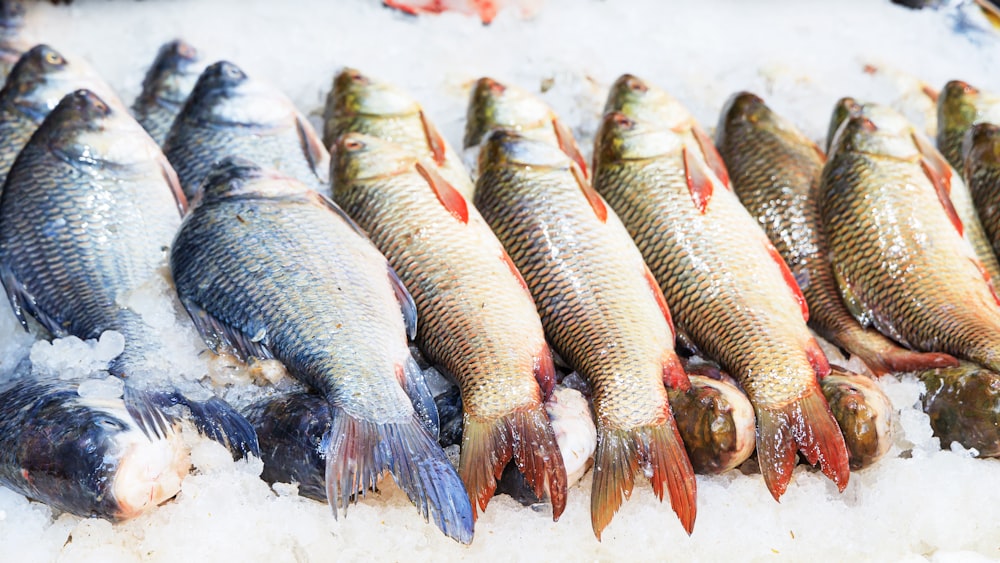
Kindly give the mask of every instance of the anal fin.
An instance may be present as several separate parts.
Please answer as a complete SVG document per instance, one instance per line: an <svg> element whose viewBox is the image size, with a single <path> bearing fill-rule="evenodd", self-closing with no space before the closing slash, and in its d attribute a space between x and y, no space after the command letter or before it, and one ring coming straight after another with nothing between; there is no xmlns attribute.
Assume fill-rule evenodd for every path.
<svg viewBox="0 0 1000 563"><path fill-rule="evenodd" d="M547 400L551 394L555 386L556 380L556 372L554 363L553 354L547 342L544 342L535 356L534 367L534 372L535 378L542 392L542 399Z"/></svg>
<svg viewBox="0 0 1000 563"><path fill-rule="evenodd" d="M440 433L440 418L434 398L419 366L413 358L409 357L403 366L397 366L400 382L411 401L418 416L424 423L428 431L437 440Z"/></svg>
<svg viewBox="0 0 1000 563"><path fill-rule="evenodd" d="M36 299L19 280L10 268L3 266L0 270L0 281L4 287L13 312L15 316L25 331L29 331L28 316L33 318L55 337L62 337L69 334L60 321L53 315L49 315L38 306Z"/></svg>
<svg viewBox="0 0 1000 563"><path fill-rule="evenodd" d="M247 330L232 326L217 318L194 301L182 297L181 301L187 311L200 335L214 352L229 351L244 361L252 357L263 359L273 359L274 355L268 347L268 337L266 327L262 324Z"/></svg>
<svg viewBox="0 0 1000 563"><path fill-rule="evenodd" d="M668 388L681 391L687 391L691 385L689 378L680 360L672 349L663 355L662 366L663 382Z"/></svg>

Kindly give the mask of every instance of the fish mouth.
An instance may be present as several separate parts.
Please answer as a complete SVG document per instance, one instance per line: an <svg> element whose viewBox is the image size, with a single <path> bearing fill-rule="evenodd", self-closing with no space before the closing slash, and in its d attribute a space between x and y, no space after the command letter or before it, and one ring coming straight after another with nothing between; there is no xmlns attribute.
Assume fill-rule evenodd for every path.
<svg viewBox="0 0 1000 563"><path fill-rule="evenodd" d="M190 466L190 454L179 433L172 433L165 439L150 440L137 430L128 434L133 439L125 448L114 476L111 492L118 505L115 520L125 520L137 517L173 497L180 491L182 481L188 473Z"/></svg>

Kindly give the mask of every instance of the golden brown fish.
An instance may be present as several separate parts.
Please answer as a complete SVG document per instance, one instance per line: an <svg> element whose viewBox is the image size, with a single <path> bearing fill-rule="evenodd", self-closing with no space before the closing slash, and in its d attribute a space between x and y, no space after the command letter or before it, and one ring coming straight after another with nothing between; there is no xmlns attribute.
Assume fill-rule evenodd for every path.
<svg viewBox="0 0 1000 563"><path fill-rule="evenodd" d="M875 375L957 365L957 360L945 354L925 354L904 349L874 330L863 328L843 304L830 263L817 208L816 191L825 157L821 150L792 124L775 113L757 96L744 92L733 96L723 110L717 130L718 147L730 174L733 189L752 216L758 221L788 265L805 298L810 310L809 326L826 339L860 357Z"/></svg>
<svg viewBox="0 0 1000 563"><path fill-rule="evenodd" d="M639 116L658 113L671 119L646 124L614 110L604 116L595 147L594 186L619 214L659 282L682 334L739 380L753 404L757 418L757 451L764 480L776 500L785 492L799 449L811 464L820 463L825 474L843 490L849 478L848 456L843 438L816 380L829 372L828 361L806 325L807 307L790 271L765 234L715 170L724 168L713 144L695 129L693 118L678 103L661 91L647 98L653 88L631 77L618 82L630 92L621 97L622 87L613 90L609 102L614 109L618 100L629 100L620 107ZM655 111L645 106L652 103L669 104Z"/></svg>
<svg viewBox="0 0 1000 563"><path fill-rule="evenodd" d="M922 397L923 410L928 414L934 435L940 438L943 447L948 448L952 442L958 442L967 448L976 448L980 457L1000 457L1000 374L969 362L962 362L958 367L924 371L916 374L926 387L926 392Z"/></svg>
<svg viewBox="0 0 1000 563"><path fill-rule="evenodd" d="M851 468L857 470L871 465L883 457L888 451L892 443L894 409L889 399L873 380L865 375L855 373L835 366L831 366L831 373L821 380L822 390L843 433L850 457Z"/></svg>
<svg viewBox="0 0 1000 563"><path fill-rule="evenodd" d="M1000 302L969 241L962 236L960 220L935 167L913 141L908 123L881 119L878 126L865 116L851 117L841 129L822 175L820 206L837 279L846 304L863 325L874 326L891 338L917 350L948 352L985 365L995 370L1000 368Z"/></svg>
<svg viewBox="0 0 1000 563"><path fill-rule="evenodd" d="M685 529L691 533L696 513L694 474L671 411L665 385L684 390L691 385L673 349L674 331L667 306L655 281L623 225L584 178L576 164L556 147L502 130L491 133L480 157L476 204L516 263L533 295L548 336L560 355L590 382L596 414L598 435L591 503L592 526L598 538L633 487L636 472L643 466L651 466L651 485L659 498L668 490L671 503Z"/></svg>
<svg viewBox="0 0 1000 563"><path fill-rule="evenodd" d="M366 230L411 292L420 321L416 340L428 358L449 372L459 382L465 411L459 472L474 506L485 510L505 466L512 458L540 498L547 492L552 501L555 520L565 508L566 476L562 458L542 402L554 386L554 365L534 303L514 265L482 217L433 167L398 145L364 134L348 133L336 142L332 170L335 200Z"/></svg>
<svg viewBox="0 0 1000 563"><path fill-rule="evenodd" d="M1000 249L1000 127L990 123L980 123L971 127L966 135L963 147L965 177L985 232L995 252Z"/></svg>
<svg viewBox="0 0 1000 563"><path fill-rule="evenodd" d="M964 167L962 152L963 140L967 131L976 123L1000 123L1000 97L982 91L963 81L953 80L945 85L938 100L938 124L937 147L955 170L962 172Z"/></svg>

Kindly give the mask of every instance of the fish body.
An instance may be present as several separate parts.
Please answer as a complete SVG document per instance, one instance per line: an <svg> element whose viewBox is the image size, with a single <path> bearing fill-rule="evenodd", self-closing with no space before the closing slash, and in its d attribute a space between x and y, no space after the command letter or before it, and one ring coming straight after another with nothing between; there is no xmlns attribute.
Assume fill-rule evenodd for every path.
<svg viewBox="0 0 1000 563"><path fill-rule="evenodd" d="M477 180L477 206L504 245L532 293L547 334L560 356L588 380L592 390L598 435L591 503L592 526L598 538L634 486L635 472L639 466L651 466L651 486L660 499L668 491L673 508L687 532L692 530L696 514L696 482L668 402L666 385L686 390L690 383L673 349L674 331L664 297L623 225L588 183L575 163L555 146L501 130L491 133L480 157L480 174Z"/></svg>
<svg viewBox="0 0 1000 563"><path fill-rule="evenodd" d="M984 269L993 279L1000 279L1000 264L981 222L968 186L940 152L903 116L890 107L872 103L861 104L850 98L845 98L837 102L831 122L829 142L832 146L831 155L836 146L836 133L846 118L859 115L868 119L879 129L897 131L899 143L908 139L920 154L922 165L928 170L927 175L936 185L940 185L940 191L950 200L949 204L955 211L956 223L964 237L968 239Z"/></svg>
<svg viewBox="0 0 1000 563"><path fill-rule="evenodd" d="M841 129L834 151L822 174L820 206L837 279L845 302L862 324L872 325L898 342L919 350L944 352L975 361L993 369L1000 367L1000 303L969 241L961 235L955 209L922 152L914 144L906 127L892 127L883 120L877 125L864 116L852 117Z"/></svg>
<svg viewBox="0 0 1000 563"><path fill-rule="evenodd" d="M442 176L468 200L472 200L473 184L461 161L461 157L444 138L419 104L404 92L390 84L378 81L353 68L345 68L335 76L332 89L327 98L324 114L324 126L323 139L327 147L332 146L340 136L352 132L369 135L394 143L435 164Z"/></svg>
<svg viewBox="0 0 1000 563"><path fill-rule="evenodd" d="M963 144L963 155L964 161L963 174L967 182L986 235L992 246L994 252L1000 251L1000 127L991 123L980 123L972 126L968 131Z"/></svg>
<svg viewBox="0 0 1000 563"><path fill-rule="evenodd" d="M238 156L293 177L320 193L329 194L328 178L329 156L311 125L286 96L269 85L251 78L235 65L224 60L211 65L202 72L163 143L163 149L179 178L185 194L192 200L213 165L227 156Z"/></svg>
<svg viewBox="0 0 1000 563"><path fill-rule="evenodd" d="M464 543L471 542L473 517L464 485L436 442L437 418L429 392L421 394L422 375L406 343L415 330L415 316L409 296L383 257L337 206L299 181L241 159L227 158L208 177L201 200L186 217L171 250L171 268L179 296L208 344L217 351L229 350L243 357L275 358L283 363L291 375L316 390L329 404L332 422L324 443L326 493L335 513L372 487L387 470L422 512L449 536Z"/></svg>
<svg viewBox="0 0 1000 563"><path fill-rule="evenodd" d="M117 99L113 92L86 62L68 58L46 45L37 45L22 55L11 71L7 81L0 93L0 185L2 185L18 154L44 119L63 97L76 89L88 88L110 103Z"/></svg>
<svg viewBox="0 0 1000 563"><path fill-rule="evenodd" d="M834 275L820 221L816 192L825 157L821 150L792 124L775 113L758 97L746 92L733 95L724 109L717 130L717 144L731 176L733 190L750 213L759 223L787 264L809 307L809 325L826 339L860 357L871 370L878 375L958 364L956 359L942 354L923 354L903 349L873 329L863 328L843 303Z"/></svg>
<svg viewBox="0 0 1000 563"><path fill-rule="evenodd" d="M471 498L484 510L496 487L495 479L512 456L540 498L546 492L553 502L553 517L557 520L565 505L566 473L543 403L555 382L553 362L535 306L499 241L481 216L434 169L403 148L372 136L350 133L340 137L333 154L334 199L367 232L376 246L383 252L413 296L419 320L417 342L427 358L453 376L461 388L464 413L463 436L459 470Z"/></svg>
<svg viewBox="0 0 1000 563"><path fill-rule="evenodd" d="M81 517L99 517L114 521L125 520L149 511L176 494L190 465L186 449L177 435L151 439L134 422L120 399L80 397L77 384L55 379L40 379L27 372L0 384L0 484L31 498Z"/></svg>
<svg viewBox="0 0 1000 563"><path fill-rule="evenodd" d="M989 123L1000 124L1000 97L980 90L963 81L955 80L947 82L938 99L938 123L937 146L952 167L959 172L963 172L964 164L962 152L963 140L968 130L977 123Z"/></svg>
<svg viewBox="0 0 1000 563"><path fill-rule="evenodd" d="M594 187L618 213L662 288L680 332L739 381L753 403L757 422L757 450L765 482L775 499L782 495L790 479L797 451L802 451L810 463L821 463L824 472L843 490L850 475L844 440L816 381L830 370L825 356L806 326L807 307L789 270L760 227L714 170L723 166L710 140L700 140L689 114L675 102L655 112L645 105L663 96L645 98L654 87L633 81L627 103L621 106L639 116L657 113L673 117L667 120L643 122L616 111L604 115L595 150Z"/></svg>
<svg viewBox="0 0 1000 563"><path fill-rule="evenodd" d="M133 104L132 109L134 117L149 133L158 144L163 144L175 118L182 108L205 65L196 48L178 38L161 46L155 59L143 80L142 91Z"/></svg>
<svg viewBox="0 0 1000 563"><path fill-rule="evenodd" d="M570 130L558 117L547 104L528 92L515 86L505 85L488 77L483 77L476 81L471 91L468 108L464 144L465 150L480 145L491 130L501 128L516 131L522 136L557 146L576 162L585 175L588 169L586 162Z"/></svg>

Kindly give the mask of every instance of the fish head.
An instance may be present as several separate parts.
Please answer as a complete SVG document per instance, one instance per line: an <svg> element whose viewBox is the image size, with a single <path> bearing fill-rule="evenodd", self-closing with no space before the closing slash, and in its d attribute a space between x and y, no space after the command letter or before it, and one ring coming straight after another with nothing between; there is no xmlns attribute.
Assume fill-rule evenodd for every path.
<svg viewBox="0 0 1000 563"><path fill-rule="evenodd" d="M196 48L183 40L177 39L166 44L161 47L155 60L143 83L143 90L144 94L165 102L177 105L183 104L198 78L203 66L198 52Z"/></svg>
<svg viewBox="0 0 1000 563"><path fill-rule="evenodd" d="M910 130L906 130L905 134L901 134L893 127L899 125L891 120L887 129L883 129L881 125L866 115L858 115L849 118L839 126L832 148L830 152L831 158L839 152L852 152L901 159L914 159L920 156L920 152L914 141Z"/></svg>
<svg viewBox="0 0 1000 563"><path fill-rule="evenodd" d="M237 125L252 127L270 127L285 123L295 123L296 111L293 104L277 89L264 82L252 79L238 66L228 61L218 61L205 69L199 77L181 113L187 118L220 126Z"/></svg>
<svg viewBox="0 0 1000 563"><path fill-rule="evenodd" d="M513 165L523 167L551 169L569 169L573 161L556 146L524 136L516 131L508 129L496 129L490 133L482 150L479 157L479 164L480 170L485 170L489 167L497 165Z"/></svg>
<svg viewBox="0 0 1000 563"><path fill-rule="evenodd" d="M82 89L66 95L48 117L38 134L47 136L49 147L62 153L64 157L76 159L85 164L112 164L119 166L149 162L160 157L159 148L146 131L120 106L110 104L90 90Z"/></svg>
<svg viewBox="0 0 1000 563"><path fill-rule="evenodd" d="M665 91L647 83L632 74L624 74L615 81L610 90L604 110L605 113L617 111L634 120L645 121L668 129L679 130L690 126L694 119L683 105Z"/></svg>
<svg viewBox="0 0 1000 563"><path fill-rule="evenodd" d="M390 84L377 81L352 68L344 68L336 76L334 80L332 101L333 107L327 107L327 112L336 116L355 115L362 115L386 117L412 114L421 112L419 104L403 91Z"/></svg>
<svg viewBox="0 0 1000 563"><path fill-rule="evenodd" d="M995 123L1000 122L1000 96L993 95L982 91L963 81L954 80L947 83L941 92L938 103L938 122L943 127L964 129L975 123L988 122Z"/></svg>
<svg viewBox="0 0 1000 563"><path fill-rule="evenodd" d="M17 31L23 27L25 10L23 4L17 0L4 0L0 2L0 34L9 34Z"/></svg>
<svg viewBox="0 0 1000 563"><path fill-rule="evenodd" d="M408 150L392 142L373 136L352 132L340 136L331 148L331 175L335 193L339 186L345 186L354 181L365 180L394 176L412 169L418 161L418 157Z"/></svg>
<svg viewBox="0 0 1000 563"><path fill-rule="evenodd" d="M528 129L543 128L547 126L553 142L558 143L552 124L555 115L546 104L526 91L513 86L508 86L484 76L476 82L471 92L467 115L467 122L464 143L466 148L478 145L493 128L505 128L523 132Z"/></svg>
<svg viewBox="0 0 1000 563"><path fill-rule="evenodd" d="M98 93L105 99L121 104L112 90L85 61L68 58L48 45L41 44L34 47L22 55L15 65L0 96L12 101L21 112L40 123L48 113L54 109L65 95L77 89L86 88Z"/></svg>
<svg viewBox="0 0 1000 563"><path fill-rule="evenodd" d="M632 160L644 160L680 153L684 146L681 137L672 131L662 129L651 124L633 119L620 112L609 112L603 117L595 139L594 162L595 170L600 164Z"/></svg>
<svg viewBox="0 0 1000 563"><path fill-rule="evenodd" d="M970 128L966 133L963 140L962 153L964 162L974 162L979 165L995 168L1000 164L1000 127L991 123L978 123Z"/></svg>
<svg viewBox="0 0 1000 563"><path fill-rule="evenodd" d="M26 425L16 453L22 474L41 497L57 499L63 507L115 520L131 518L157 505L175 495L190 465L187 451L178 435L165 439L150 439L135 425L120 399L85 399L72 392L74 396L53 395L37 405L32 424Z"/></svg>
<svg viewBox="0 0 1000 563"><path fill-rule="evenodd" d="M852 97L844 97L838 100L831 115L826 140L826 148L828 153L833 147L835 142L838 129L851 117L861 115L862 109L862 104Z"/></svg>

